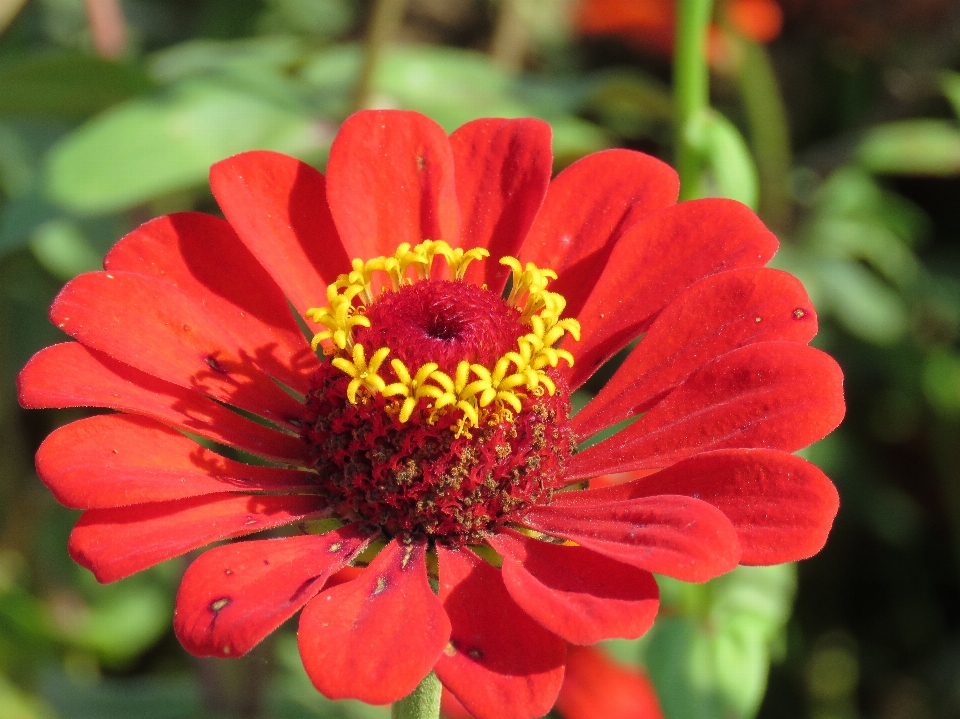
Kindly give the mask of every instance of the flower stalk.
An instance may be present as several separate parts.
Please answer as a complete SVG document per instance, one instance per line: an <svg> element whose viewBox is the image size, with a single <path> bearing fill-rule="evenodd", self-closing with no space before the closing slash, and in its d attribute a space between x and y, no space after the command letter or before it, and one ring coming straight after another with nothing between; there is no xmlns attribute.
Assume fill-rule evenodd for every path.
<svg viewBox="0 0 960 719"><path fill-rule="evenodd" d="M679 0L676 45L674 61L674 96L676 119L677 144L676 148L677 170L680 177L680 200L693 199L702 195L702 178L704 162L696 137L699 119L709 106L709 74L707 62L707 33L712 14L713 0Z"/></svg>
<svg viewBox="0 0 960 719"><path fill-rule="evenodd" d="M391 719L438 719L440 710L441 692L442 686L435 673L431 671L411 694L393 704L391 710Z"/></svg>
<svg viewBox="0 0 960 719"><path fill-rule="evenodd" d="M792 211L789 177L792 162L787 112L769 54L762 45L741 37L738 41L739 57L738 81L752 146L761 182L760 215L769 227L778 233L789 229Z"/></svg>
<svg viewBox="0 0 960 719"><path fill-rule="evenodd" d="M365 42L363 61L354 97L354 110L364 109L369 105L373 79L379 61L385 47L396 34L400 27L408 0L375 0Z"/></svg>

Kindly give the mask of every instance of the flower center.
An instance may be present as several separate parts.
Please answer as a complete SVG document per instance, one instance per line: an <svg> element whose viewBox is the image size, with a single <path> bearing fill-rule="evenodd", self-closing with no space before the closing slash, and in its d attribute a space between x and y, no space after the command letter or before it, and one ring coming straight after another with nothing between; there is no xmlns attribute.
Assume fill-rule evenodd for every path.
<svg viewBox="0 0 960 719"><path fill-rule="evenodd" d="M561 481L563 465L573 451L573 436L566 425L569 414L569 390L556 368L560 360L573 364L570 353L555 346L567 335L580 336L576 320L560 319L564 298L545 289L554 273L504 257L501 261L513 270L513 283L508 298L462 281L468 262L486 257L485 250L456 251L443 242L428 240L414 248L403 244L393 256L353 262L353 272L341 276L327 290L329 306L307 312L312 320L327 327L313 339L330 359L322 364L307 402L314 415L302 434L314 448L319 490L344 520L372 522L392 536L402 531L455 545L480 542L494 527L519 518L533 505L547 502ZM438 254L446 260L448 278L434 260Z"/></svg>
<svg viewBox="0 0 960 719"><path fill-rule="evenodd" d="M399 358L408 368L418 368L433 361L447 376L454 376L460 361L493 367L501 356L517 347L517 339L529 330L520 322L520 312L509 306L495 294L461 281L431 280L403 286L396 291L385 293L365 312L371 326L355 330L355 341L367 347L389 347L391 357Z"/></svg>

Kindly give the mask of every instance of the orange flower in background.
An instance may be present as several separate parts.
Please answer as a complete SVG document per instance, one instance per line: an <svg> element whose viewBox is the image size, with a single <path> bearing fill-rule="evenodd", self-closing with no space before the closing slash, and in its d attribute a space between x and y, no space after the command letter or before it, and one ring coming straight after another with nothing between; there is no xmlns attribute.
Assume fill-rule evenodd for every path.
<svg viewBox="0 0 960 719"><path fill-rule="evenodd" d="M672 53L676 27L677 0L581 0L576 20L577 29L584 35L616 35L644 48L666 56ZM783 20L781 8L775 0L726 0L718 8L725 22L750 39L765 43L774 39L780 32ZM711 30L711 59L715 60L723 54L722 41L719 27L713 26Z"/></svg>

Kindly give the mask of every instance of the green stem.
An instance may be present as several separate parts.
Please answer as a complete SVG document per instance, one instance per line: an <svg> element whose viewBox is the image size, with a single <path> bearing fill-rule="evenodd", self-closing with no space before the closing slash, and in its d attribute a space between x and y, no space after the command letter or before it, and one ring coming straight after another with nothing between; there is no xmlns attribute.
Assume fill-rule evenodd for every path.
<svg viewBox="0 0 960 719"><path fill-rule="evenodd" d="M677 32L674 61L674 98L676 114L676 163L681 182L680 199L691 199L701 195L701 177L703 169L702 154L692 138L693 123L697 122L701 113L709 107L709 72L707 62L707 35L713 8L713 0L680 0L678 8Z"/></svg>
<svg viewBox="0 0 960 719"><path fill-rule="evenodd" d="M789 229L793 209L789 178L792 164L788 117L774 69L768 53L763 46L742 38L739 42L741 59L738 75L740 92L750 132L751 145L757 162L760 181L760 215L774 231L782 232Z"/></svg>
<svg viewBox="0 0 960 719"><path fill-rule="evenodd" d="M406 0L375 0L369 27L367 33L363 61L354 99L354 110L364 109L369 103L373 77L385 45L395 36L400 27L406 7Z"/></svg>
<svg viewBox="0 0 960 719"><path fill-rule="evenodd" d="M512 73L519 72L522 68L527 52L529 40L529 33L524 23L524 18L518 7L519 0L500 0L496 22L491 40L489 53L495 64Z"/></svg>
<svg viewBox="0 0 960 719"><path fill-rule="evenodd" d="M391 710L391 719L438 719L440 710L441 684L435 673L430 672L410 695L394 703Z"/></svg>
<svg viewBox="0 0 960 719"><path fill-rule="evenodd" d="M2 33L13 21L26 2L26 0L0 0L0 33Z"/></svg>

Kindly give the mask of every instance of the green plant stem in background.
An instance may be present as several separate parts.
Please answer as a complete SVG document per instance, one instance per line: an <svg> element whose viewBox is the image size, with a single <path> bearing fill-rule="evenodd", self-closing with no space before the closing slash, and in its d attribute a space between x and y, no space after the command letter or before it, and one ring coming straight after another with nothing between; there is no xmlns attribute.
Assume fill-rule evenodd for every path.
<svg viewBox="0 0 960 719"><path fill-rule="evenodd" d="M750 142L757 165L760 182L760 215L775 232L788 231L792 218L792 197L790 187L791 153L789 128L786 109L770 57L763 46L742 38L739 43L740 57L738 72L739 88L749 128Z"/></svg>
<svg viewBox="0 0 960 719"><path fill-rule="evenodd" d="M369 103L373 77L385 45L396 35L400 27L408 0L376 0L373 6L371 18L366 37L364 57L354 98L354 110L365 109Z"/></svg>
<svg viewBox="0 0 960 719"><path fill-rule="evenodd" d="M0 0L0 33L7 28L25 4L27 0Z"/></svg>
<svg viewBox="0 0 960 719"><path fill-rule="evenodd" d="M702 174L704 163L701 150L696 145L694 138L695 126L709 106L709 72L707 64L707 31L712 16L713 0L680 0L678 10L677 34L674 61L674 99L676 115L676 163L681 182L680 199L692 199L702 195Z"/></svg>
<svg viewBox="0 0 960 719"><path fill-rule="evenodd" d="M442 686L435 673L431 671L411 694L393 704L391 711L391 719L438 719L439 715Z"/></svg>
<svg viewBox="0 0 960 719"><path fill-rule="evenodd" d="M521 0L500 0L497 13L497 18L490 44L490 56L497 65L510 72L518 72L522 69L527 52L530 36L518 6Z"/></svg>

